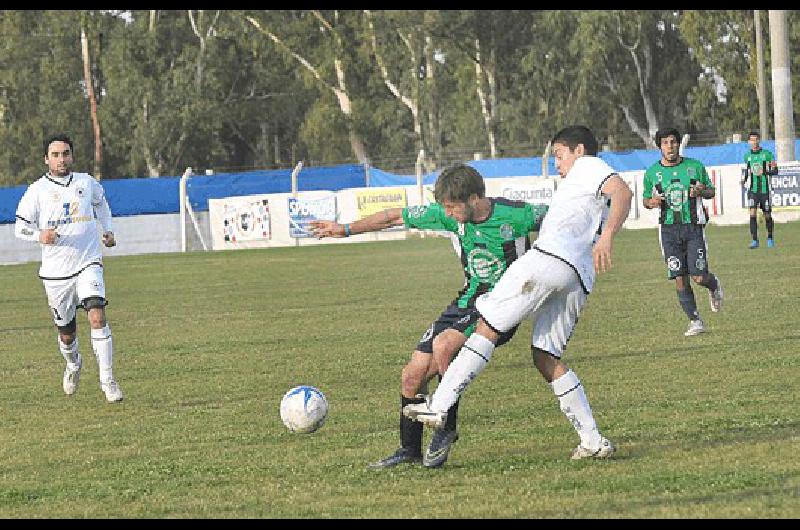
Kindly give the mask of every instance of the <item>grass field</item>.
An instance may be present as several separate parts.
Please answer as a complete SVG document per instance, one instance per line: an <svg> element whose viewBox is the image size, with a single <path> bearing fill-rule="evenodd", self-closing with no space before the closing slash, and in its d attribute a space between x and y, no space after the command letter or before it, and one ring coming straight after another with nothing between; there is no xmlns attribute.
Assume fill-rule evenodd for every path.
<svg viewBox="0 0 800 530"><path fill-rule="evenodd" d="M0 409L0 517L7 518L726 518L800 518L800 382L800 223L776 225L777 248L749 251L747 226L708 228L711 269L723 280L726 298L722 313L709 312L707 290L695 288L699 308L711 333L685 339L686 322L662 262L655 230L623 231L617 239L613 272L600 277L564 358L583 381L600 428L620 449L611 461L569 461L569 453L579 440L550 390L532 366L529 350L530 322L523 325L512 342L498 350L487 369L465 394L460 411L460 438L444 468L435 471L412 465L377 472L365 466L398 447L399 374L418 338L461 286L460 267L448 240L433 237L403 241L279 249L118 257L106 259L108 314L115 344L115 374L127 397L121 404L107 404L100 390L84 313L79 314L79 338L85 361L79 393L69 398L60 390L63 365L35 263L0 267ZM331 402L328 422L313 435L290 434L279 421L278 406L282 393L298 383L318 386Z"/></svg>

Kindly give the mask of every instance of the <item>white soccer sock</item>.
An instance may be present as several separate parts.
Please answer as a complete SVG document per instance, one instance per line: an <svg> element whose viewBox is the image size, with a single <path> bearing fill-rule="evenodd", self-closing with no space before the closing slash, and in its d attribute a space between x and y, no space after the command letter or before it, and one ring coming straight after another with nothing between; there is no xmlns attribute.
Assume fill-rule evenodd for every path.
<svg viewBox="0 0 800 530"><path fill-rule="evenodd" d="M101 384L109 383L113 378L112 371L113 349L111 332L109 326L107 325L100 329L91 329L91 336L93 349L98 363Z"/></svg>
<svg viewBox="0 0 800 530"><path fill-rule="evenodd" d="M601 436L598 430L589 404L581 382L573 371L569 371L551 383L551 387L559 400L560 408L572 424L581 439L581 445L588 449L592 450L600 447Z"/></svg>
<svg viewBox="0 0 800 530"><path fill-rule="evenodd" d="M71 371L75 371L82 367L78 363L79 359L78 354L79 353L77 336L71 344L67 345L62 342L60 335L57 335L60 352L65 359L68 367Z"/></svg>
<svg viewBox="0 0 800 530"><path fill-rule="evenodd" d="M467 340L448 367L432 397L430 406L431 410L443 412L449 410L470 383L487 365L495 348L494 344L488 339L477 333L473 333Z"/></svg>

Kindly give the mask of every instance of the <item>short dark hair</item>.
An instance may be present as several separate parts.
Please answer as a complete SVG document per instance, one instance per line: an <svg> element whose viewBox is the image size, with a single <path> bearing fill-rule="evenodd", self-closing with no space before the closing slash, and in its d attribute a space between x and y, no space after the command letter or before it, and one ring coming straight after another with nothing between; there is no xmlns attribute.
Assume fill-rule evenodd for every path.
<svg viewBox="0 0 800 530"><path fill-rule="evenodd" d="M578 144L583 144L585 152L585 154L593 156L597 154L598 150L598 141L592 132L588 127L581 125L573 125L564 128L554 135L550 144L560 143L569 147L570 151L574 151Z"/></svg>
<svg viewBox="0 0 800 530"><path fill-rule="evenodd" d="M445 168L437 178L434 189L434 195L436 202L441 203L447 200L466 203L472 194L477 194L479 198L485 197L485 185L484 180L480 173L472 167L462 163L458 163Z"/></svg>
<svg viewBox="0 0 800 530"><path fill-rule="evenodd" d="M748 134L748 138L754 136L755 136L758 138L760 138L760 133L757 131L752 131Z"/></svg>
<svg viewBox="0 0 800 530"><path fill-rule="evenodd" d="M72 140L69 136L63 133L57 133L49 136L45 139L43 144L44 150L44 155L47 156L48 154L50 144L57 141L65 142L70 146L70 150L74 153L74 149Z"/></svg>
<svg viewBox="0 0 800 530"><path fill-rule="evenodd" d="M674 136L677 142L681 140L681 136L677 128L671 127L657 130L655 136L655 140L656 146L660 148L661 140L669 136Z"/></svg>

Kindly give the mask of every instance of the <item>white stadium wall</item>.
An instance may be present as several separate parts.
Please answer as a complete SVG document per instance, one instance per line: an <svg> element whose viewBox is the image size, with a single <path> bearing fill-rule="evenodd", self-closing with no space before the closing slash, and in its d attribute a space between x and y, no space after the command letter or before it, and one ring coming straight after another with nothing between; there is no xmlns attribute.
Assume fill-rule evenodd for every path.
<svg viewBox="0 0 800 530"><path fill-rule="evenodd" d="M259 248L332 244L405 239L411 231L398 228L377 233L358 235L343 239L323 239L290 237L289 193L249 196L247 197L269 200L269 238L254 239L233 243L224 241L221 226L220 210L227 199L213 199L209 201L209 211L194 213L203 241L209 249ZM113 222L119 246L103 251L109 256L181 251L181 230L180 213L116 217ZM749 213L742 203L742 188L739 184L741 165L708 167L709 175L719 191L714 199L705 201L713 224L725 225L749 223ZM486 179L487 195L534 202L548 202L559 178L532 177L523 177ZM14 224L2 224L0 228L0 264L22 263L40 260L40 249L38 244L21 241L14 237ZM345 223L357 220L360 216L356 197L369 193L378 193L385 188L354 188L335 192L316 191L298 193L299 198L313 200L335 195L338 220ZM644 209L641 204L642 183L644 170L620 173L634 192L629 219L625 222L624 228L652 228L657 225L658 211ZM778 223L800 219L800 205L794 192L791 197L795 205L790 207L777 207L772 215ZM422 204L419 186L397 186L405 189L405 202L408 206ZM198 250L204 248L188 219L187 249ZM425 202L432 201L432 185L425 185L423 191Z"/></svg>

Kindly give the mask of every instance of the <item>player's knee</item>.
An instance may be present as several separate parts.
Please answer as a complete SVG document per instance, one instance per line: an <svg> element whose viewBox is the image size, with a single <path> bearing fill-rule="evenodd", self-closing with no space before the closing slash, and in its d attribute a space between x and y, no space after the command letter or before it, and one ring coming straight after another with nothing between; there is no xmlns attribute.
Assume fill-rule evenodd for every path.
<svg viewBox="0 0 800 530"><path fill-rule="evenodd" d="M427 366L421 366L417 364L408 363L403 369L401 375L401 387L404 395L414 395L422 385L426 375L427 370Z"/></svg>
<svg viewBox="0 0 800 530"><path fill-rule="evenodd" d="M108 302L104 298L98 297L90 297L82 300L82 305L87 312L88 318L90 325L93 329L98 329L104 327L107 323L104 309Z"/></svg>
<svg viewBox="0 0 800 530"><path fill-rule="evenodd" d="M93 309L103 309L107 305L107 301L102 297L96 296L92 296L82 300L81 304L87 312Z"/></svg>
<svg viewBox="0 0 800 530"><path fill-rule="evenodd" d="M707 282L708 278L708 274L704 274L702 275L696 275L691 277L692 279L696 284L703 285Z"/></svg>
<svg viewBox="0 0 800 530"><path fill-rule="evenodd" d="M433 345L433 354L432 352L433 361L436 366L445 366L449 364L458 349L454 343L447 341L436 342L436 340Z"/></svg>
<svg viewBox="0 0 800 530"><path fill-rule="evenodd" d="M69 323L64 326L56 326L61 337L63 342L66 344L71 344L75 337L77 326L76 317L74 317ZM66 342L65 337L71 337L71 339Z"/></svg>

